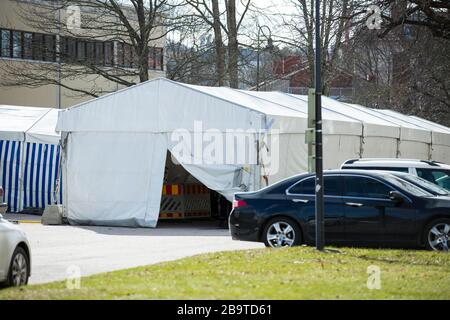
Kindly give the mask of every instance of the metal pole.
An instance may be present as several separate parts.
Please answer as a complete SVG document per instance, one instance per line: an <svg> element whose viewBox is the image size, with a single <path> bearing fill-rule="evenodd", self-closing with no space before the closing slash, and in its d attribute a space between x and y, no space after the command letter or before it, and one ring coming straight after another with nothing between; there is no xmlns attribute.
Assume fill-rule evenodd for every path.
<svg viewBox="0 0 450 320"><path fill-rule="evenodd" d="M321 98L321 49L320 26L320 0L316 0L315 3L315 84L316 116L315 122L316 136L315 142L316 178L316 205L315 209L316 225L316 246L317 250L323 250L325 241L324 232L324 190L323 167L323 156L322 133L322 121Z"/></svg>
<svg viewBox="0 0 450 320"><path fill-rule="evenodd" d="M259 91L260 87L260 74L259 70L260 66L260 36L261 28L262 27L258 26L257 41L257 70L256 79L257 83L256 87L256 91Z"/></svg>
<svg viewBox="0 0 450 320"><path fill-rule="evenodd" d="M62 50L61 45L61 7L59 4L59 0L58 3L58 33L56 37L56 42L55 49L56 47L57 66L58 64L57 73L57 108L61 110L61 84L60 86L61 80L61 54Z"/></svg>

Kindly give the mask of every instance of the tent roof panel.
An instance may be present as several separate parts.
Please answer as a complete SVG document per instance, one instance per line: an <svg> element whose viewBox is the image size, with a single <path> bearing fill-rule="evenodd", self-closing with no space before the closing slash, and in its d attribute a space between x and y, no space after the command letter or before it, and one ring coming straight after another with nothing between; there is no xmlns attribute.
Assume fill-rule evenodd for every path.
<svg viewBox="0 0 450 320"><path fill-rule="evenodd" d="M282 106L269 100L264 101L242 91L225 87L210 87L181 84L182 85L215 97L226 100L230 102L259 112L268 115L272 115L292 117L299 117L304 118L308 116L305 113L300 111Z"/></svg>
<svg viewBox="0 0 450 320"><path fill-rule="evenodd" d="M351 106L355 108L360 110L377 117L383 117L384 121L388 122L392 124L413 129L423 130L423 128L421 128L409 122L407 122L401 119L398 119L382 112L382 110L378 109L369 108L356 104L348 104Z"/></svg>
<svg viewBox="0 0 450 320"><path fill-rule="evenodd" d="M429 123L425 120L418 118L410 116L391 110L385 109L384 109L379 110L379 111L392 117L412 124L416 126L426 130L430 130L445 133L449 133L450 135L450 129L431 122Z"/></svg>
<svg viewBox="0 0 450 320"><path fill-rule="evenodd" d="M284 106L288 108L293 109L306 115L307 115L308 111L308 104L307 100L304 100L302 96L296 96L283 93L279 92L267 92L245 91L246 94L252 95L258 98L273 102ZM333 112L327 109L323 109L323 118L326 119L331 120L352 121L357 122L357 121L346 116L338 113Z"/></svg>
<svg viewBox="0 0 450 320"><path fill-rule="evenodd" d="M56 124L58 119L58 115L61 110L55 109L51 109L28 130L26 134L26 138L27 142L35 143L54 144L58 144L60 139L60 134L56 132Z"/></svg>
<svg viewBox="0 0 450 320"><path fill-rule="evenodd" d="M323 109L324 129L324 134L362 135L362 127L361 122L345 116L345 115L331 111L327 109ZM308 104L307 100L302 99L301 96L295 96L280 92L269 92L241 91L241 92L263 100L272 102L289 109L295 110L302 113L307 117L308 109Z"/></svg>
<svg viewBox="0 0 450 320"><path fill-rule="evenodd" d="M410 118L419 121L425 126L429 126L429 128L434 130L434 128L442 130L444 132L450 133L450 128L444 126L439 124L422 118L417 116L407 116Z"/></svg>
<svg viewBox="0 0 450 320"><path fill-rule="evenodd" d="M350 104L359 109L364 110L369 113L374 115L383 116L384 119L401 127L400 139L411 141L415 141L425 143L431 143L432 132L431 130L427 130L411 123L395 117L389 114L385 113L378 109L373 109L354 104Z"/></svg>
<svg viewBox="0 0 450 320"><path fill-rule="evenodd" d="M238 128L244 129L253 128L264 128L263 118L267 121L275 120L276 126L285 132L293 130L304 130L307 115L297 111L241 93L237 90L226 88L204 87L178 83L161 77L84 103L67 109L60 114L57 127L57 131L111 131L134 132L169 132L180 128L191 130L195 120L202 120L206 125L219 130Z"/></svg>
<svg viewBox="0 0 450 320"><path fill-rule="evenodd" d="M208 87L179 83L163 78L157 78L78 105L61 112L58 120L57 131L112 131L135 132L169 132L181 127L190 130L195 120L204 121L204 129L213 128L219 129L244 128L264 128L264 120L267 124L274 124L274 128L281 128L283 132L304 132L307 115L307 96L300 96L277 92L260 92L237 90L224 87ZM410 139L428 143L431 139L431 126L421 125L415 121L358 105L343 103L323 96L323 115L326 133L327 127L333 127L332 133L361 135L386 137Z"/></svg>
<svg viewBox="0 0 450 320"><path fill-rule="evenodd" d="M58 139L58 135L55 131L57 114L55 114L56 109L31 107L0 105L0 140L10 140L23 141L29 138L28 134L32 128L37 126L41 136L40 140L44 143L57 143ZM52 111L53 117L46 118L46 115ZM43 126L39 123L44 120L47 124Z"/></svg>
<svg viewBox="0 0 450 320"><path fill-rule="evenodd" d="M323 97L323 106L328 109L337 112L344 114L349 117L356 119L364 123L368 123L385 126L391 126L396 127L396 125L385 120L380 116L375 115L367 112L365 107L361 108L356 108L352 106L327 97Z"/></svg>

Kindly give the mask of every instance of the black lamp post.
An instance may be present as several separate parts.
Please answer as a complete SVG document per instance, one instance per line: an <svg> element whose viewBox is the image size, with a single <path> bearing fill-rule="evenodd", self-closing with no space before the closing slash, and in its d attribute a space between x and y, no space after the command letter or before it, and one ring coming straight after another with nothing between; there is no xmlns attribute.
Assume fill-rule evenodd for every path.
<svg viewBox="0 0 450 320"><path fill-rule="evenodd" d="M269 31L268 43L264 50L273 50L274 47L273 42L271 35L271 31L269 27L264 25L262 26L258 25L257 42L257 69L256 80L257 84L256 86L256 90L259 91L260 87L260 55L261 51L260 42L261 32L264 36L264 33L262 29L265 28Z"/></svg>
<svg viewBox="0 0 450 320"><path fill-rule="evenodd" d="M315 190L316 194L316 205L315 209L316 227L316 249L323 251L325 242L324 229L324 190L323 167L322 121L321 92L322 89L321 84L321 49L320 26L320 0L315 0L315 107L316 105L315 114L315 148L316 186Z"/></svg>

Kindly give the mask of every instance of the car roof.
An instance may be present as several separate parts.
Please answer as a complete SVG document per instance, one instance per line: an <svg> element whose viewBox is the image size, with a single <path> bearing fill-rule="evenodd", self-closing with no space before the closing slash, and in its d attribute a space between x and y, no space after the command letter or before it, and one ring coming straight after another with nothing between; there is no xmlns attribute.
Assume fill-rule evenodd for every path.
<svg viewBox="0 0 450 320"><path fill-rule="evenodd" d="M380 176L390 174L390 172L389 171L377 170L363 170L355 168L356 169L346 169L326 170L324 171L324 175L339 174L354 174L372 176Z"/></svg>
<svg viewBox="0 0 450 320"><path fill-rule="evenodd" d="M364 158L360 159L352 159L348 160L343 163L342 167L379 167L377 166L397 168L402 167L425 168L435 168L450 169L450 166L446 164L434 161L411 159L384 158L383 158Z"/></svg>
<svg viewBox="0 0 450 320"><path fill-rule="evenodd" d="M324 176L340 174L356 174L360 175L378 177L386 175L389 175L389 172L377 170L369 170L347 169L335 169L333 170L324 170ZM265 191L270 192L280 187L285 187L285 185L297 182L304 179L314 177L315 173L304 172L284 179L263 188L258 191Z"/></svg>

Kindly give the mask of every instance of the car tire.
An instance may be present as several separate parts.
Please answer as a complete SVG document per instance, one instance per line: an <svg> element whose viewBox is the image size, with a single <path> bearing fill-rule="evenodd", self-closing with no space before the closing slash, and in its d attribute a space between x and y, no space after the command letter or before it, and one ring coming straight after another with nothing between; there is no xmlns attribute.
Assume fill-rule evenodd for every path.
<svg viewBox="0 0 450 320"><path fill-rule="evenodd" d="M13 253L10 265L7 282L7 286L13 286L15 287L27 285L30 273L29 257L26 251L21 247L17 247Z"/></svg>
<svg viewBox="0 0 450 320"><path fill-rule="evenodd" d="M266 224L262 234L262 239L266 247L272 247L276 248L281 247L288 247L300 245L302 237L301 230L297 223L292 219L284 217L277 217L268 221Z"/></svg>
<svg viewBox="0 0 450 320"><path fill-rule="evenodd" d="M438 251L444 251L448 252L450 244L450 219L444 219L439 219L435 220L430 223L425 227L424 235L424 239L425 246L427 250Z"/></svg>

